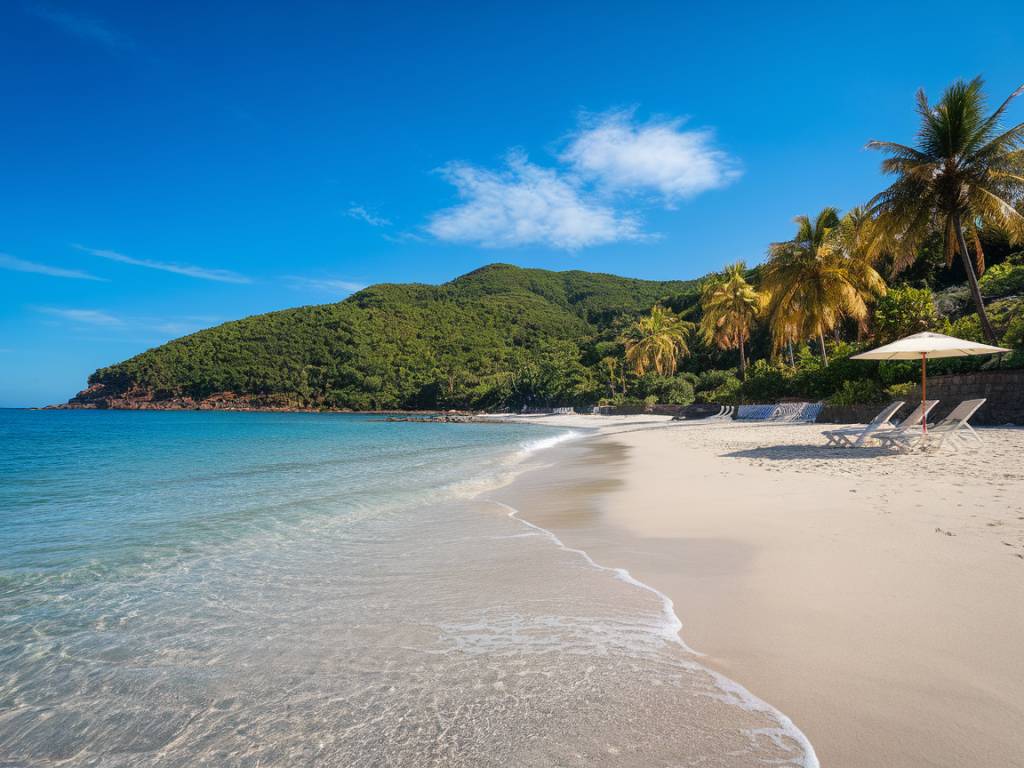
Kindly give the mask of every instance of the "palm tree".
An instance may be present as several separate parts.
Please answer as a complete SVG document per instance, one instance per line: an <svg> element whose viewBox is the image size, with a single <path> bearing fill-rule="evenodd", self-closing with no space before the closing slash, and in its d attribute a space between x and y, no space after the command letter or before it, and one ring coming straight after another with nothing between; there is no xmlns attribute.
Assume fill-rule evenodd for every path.
<svg viewBox="0 0 1024 768"><path fill-rule="evenodd" d="M618 358L610 356L605 356L599 362L601 371L603 373L609 388L609 394L613 399L616 395L616 384L621 381L622 391L625 395L626 387L624 377L621 372L621 364Z"/></svg>
<svg viewBox="0 0 1024 768"><path fill-rule="evenodd" d="M655 305L648 316L640 318L630 327L624 338L626 360L632 367L637 376L641 376L651 370L661 375L673 376L677 369L679 359L689 354L687 340L695 324L683 320L670 310L660 305Z"/></svg>
<svg viewBox="0 0 1024 768"><path fill-rule="evenodd" d="M703 289L701 303L702 311L701 332L707 342L716 344L720 349L739 349L741 379L745 379L746 362L745 343L749 340L751 329L762 309L763 297L745 280L746 266L743 261L727 266L721 278L709 282Z"/></svg>
<svg viewBox="0 0 1024 768"><path fill-rule="evenodd" d="M991 343L997 339L986 313L977 278L984 269L984 257L978 232L989 227L1005 233L1012 243L1024 240L1024 215L1014 207L1024 194L1024 122L1004 131L999 122L1011 101L1024 92L1024 84L1011 94L995 112L988 116L981 77L967 83L960 79L947 88L937 105L930 105L923 89L917 93L917 107L920 123L915 147L882 141L870 141L866 147L883 151L891 155L882 162L882 170L897 179L869 203L886 240L895 254L894 269L905 268L917 258L917 249L928 235L938 230L944 234L947 264L959 253L984 333ZM969 255L968 236L974 248L974 264Z"/></svg>
<svg viewBox="0 0 1024 768"><path fill-rule="evenodd" d="M873 274L868 268L874 269L884 247L882 234L869 208L865 206L856 206L848 211L842 218L834 231L835 247L846 259L848 273L862 289L865 296L870 297L878 292L874 276L878 274L876 269ZM867 316L858 317L858 339L868 331ZM880 293L885 293L884 281L882 280Z"/></svg>
<svg viewBox="0 0 1024 768"><path fill-rule="evenodd" d="M776 349L791 340L814 337L818 339L824 364L829 364L824 336L847 317L863 323L868 314L868 300L885 292L885 283L872 264L868 250L855 247L857 241L850 233L855 229L853 220L841 221L835 208L826 206L813 220L806 216L796 216L797 234L793 240L772 244L763 270L762 287L771 296L768 307L769 323Z"/></svg>

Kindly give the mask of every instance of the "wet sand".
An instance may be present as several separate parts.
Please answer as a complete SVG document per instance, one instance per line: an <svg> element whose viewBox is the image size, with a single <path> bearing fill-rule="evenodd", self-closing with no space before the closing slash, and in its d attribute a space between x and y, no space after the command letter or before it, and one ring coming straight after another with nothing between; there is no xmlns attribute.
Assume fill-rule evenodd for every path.
<svg viewBox="0 0 1024 768"><path fill-rule="evenodd" d="M701 662L738 682L792 718L813 743L822 766L1004 766L1024 764L1024 429L983 429L984 451L930 456L827 450L816 425L762 425L727 422L686 424L606 422L594 417L568 417L547 423L601 428L611 433L551 449L549 467L526 474L498 494L527 520L554 531L569 546L584 549L602 565L627 568L635 577L669 595L682 622L682 640L705 655Z"/></svg>

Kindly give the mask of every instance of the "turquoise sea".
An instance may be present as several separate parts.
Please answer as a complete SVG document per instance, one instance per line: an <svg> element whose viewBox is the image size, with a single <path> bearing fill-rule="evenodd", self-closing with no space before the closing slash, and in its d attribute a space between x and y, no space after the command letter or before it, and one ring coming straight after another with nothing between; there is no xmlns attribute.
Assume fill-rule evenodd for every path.
<svg viewBox="0 0 1024 768"><path fill-rule="evenodd" d="M488 491L547 460L547 448L578 433L528 425L386 423L377 417L351 415L185 412L9 411L0 411L0 766L299 766L812 765L784 718L704 667L675 637L676 622L659 594L564 547L551 535L516 518L512 509L488 500Z"/></svg>

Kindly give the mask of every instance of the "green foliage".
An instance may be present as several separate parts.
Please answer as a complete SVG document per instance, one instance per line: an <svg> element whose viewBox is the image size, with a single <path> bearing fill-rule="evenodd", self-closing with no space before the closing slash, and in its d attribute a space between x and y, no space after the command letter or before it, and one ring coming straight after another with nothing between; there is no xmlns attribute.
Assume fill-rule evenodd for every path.
<svg viewBox="0 0 1024 768"><path fill-rule="evenodd" d="M742 382L734 376L728 378L719 386L714 389L704 391L699 393L696 397L696 402L724 404L726 405L737 404L741 402L741 392Z"/></svg>
<svg viewBox="0 0 1024 768"><path fill-rule="evenodd" d="M750 337L752 329L765 303L765 297L746 281L746 275L748 271L743 261L728 266L722 274L705 281L702 291L701 302L702 319L699 327L705 343L712 344L723 350L738 349L741 372L746 368L745 346Z"/></svg>
<svg viewBox="0 0 1024 768"><path fill-rule="evenodd" d="M884 361L879 364L878 372L881 385L887 388L905 383L913 383L919 380L920 374L920 364L916 361L895 360L897 361Z"/></svg>
<svg viewBox="0 0 1024 768"><path fill-rule="evenodd" d="M653 396L656 402L677 405L688 405L694 401L693 375L683 373L672 377L655 374L648 374L637 379L630 392L638 397L646 399Z"/></svg>
<svg viewBox="0 0 1024 768"><path fill-rule="evenodd" d="M878 300L874 314L874 329L880 343L887 343L911 334L934 328L937 322L937 314L932 294L929 288L916 288L905 286L891 289Z"/></svg>
<svg viewBox="0 0 1024 768"><path fill-rule="evenodd" d="M749 402L774 402L781 398L790 396L794 390L794 377L792 369L780 363L773 364L763 359L759 359L750 366L741 388L742 400Z"/></svg>
<svg viewBox="0 0 1024 768"><path fill-rule="evenodd" d="M1002 344L1007 347L1020 350L1024 349L1024 312L1012 319L1002 339Z"/></svg>
<svg viewBox="0 0 1024 768"><path fill-rule="evenodd" d="M669 375L669 365L635 376L626 361L623 337L658 304L700 322L700 295L694 282L651 282L577 272L556 273L494 264L440 286L378 284L339 303L274 312L229 323L181 338L93 374L89 383L104 383L113 394L139 389L161 397L188 395L198 399L219 392L266 396L297 407L340 407L360 410L430 408L518 409L524 406L590 405L596 402L639 405L651 399L670 404L772 402L785 398L818 399L917 384L921 367L916 361L867 362L848 359L868 345L828 341L829 365L818 356L818 343L795 345L795 365L788 365L788 354L771 359L769 329L756 329L748 341L752 360L744 383L737 376L738 353L695 342L685 370ZM929 291L897 285L879 302L873 331L895 335L915 330L913 320L927 315ZM989 314L1006 347L1024 348L1024 298L1010 296L986 302ZM1024 350L1011 355L929 361L930 374L1024 366ZM935 322L943 332L967 338L983 338L977 314L962 315L967 297L955 302L953 288L940 294L950 300L949 316ZM666 317L673 333L690 321Z"/></svg>
<svg viewBox="0 0 1024 768"><path fill-rule="evenodd" d="M1007 261L991 267L984 273L979 282L983 295L987 298L998 298L1016 294L1024 294L1024 265L1016 264Z"/></svg>
<svg viewBox="0 0 1024 768"><path fill-rule="evenodd" d="M739 382L734 370L724 370L712 369L703 371L697 375L694 384L695 391L702 392L713 390L718 388L727 383L734 381Z"/></svg>
<svg viewBox="0 0 1024 768"><path fill-rule="evenodd" d="M1024 91L1017 89L992 113L987 115L987 101L981 77L968 82L959 80L950 85L937 103L931 105L922 89L917 96L917 110L920 122L914 147L884 141L870 141L867 147L884 151L888 156L882 163L882 171L895 177L892 184L873 198L873 209L879 241L894 254L894 269L911 265L920 255L920 246L938 230L943 233L947 262L959 254L986 339L996 341L978 286L977 275L985 271L985 256L981 237L996 231L1012 243L1024 242L1024 215L1015 206L1024 193L1020 156L1024 141L1024 122L1007 128L1001 121L1009 104Z"/></svg>
<svg viewBox="0 0 1024 768"><path fill-rule="evenodd" d="M986 341L979 316L975 313L965 315L952 322L946 321L946 328L942 331L948 335L964 339L984 343Z"/></svg>
<svg viewBox="0 0 1024 768"><path fill-rule="evenodd" d="M845 381L839 390L828 399L828 403L832 405L850 405L874 403L884 401L886 394L881 389L876 381L867 379L852 381Z"/></svg>
<svg viewBox="0 0 1024 768"><path fill-rule="evenodd" d="M695 324L683 320L671 310L659 304L652 307L649 315L640 318L633 323L622 337L627 362L638 377L649 371L655 371L660 375L675 375L680 358L689 355L688 340Z"/></svg>
<svg viewBox="0 0 1024 768"><path fill-rule="evenodd" d="M769 259L763 267L763 288L769 296L767 311L775 349L779 351L786 343L814 337L820 337L838 327L848 318L862 324L869 315L869 303L886 292L886 284L874 267L869 245L871 227L863 209L856 209L840 219L835 208L825 207L813 219L804 215L796 217L797 233L793 240L772 244L769 249ZM825 348L820 352L825 359Z"/></svg>
<svg viewBox="0 0 1024 768"><path fill-rule="evenodd" d="M224 390L246 395L278 395L297 407L336 407L362 409L461 407L492 408L593 403L605 392L593 353L596 344L615 336L614 322L645 314L663 295L692 293L693 283L644 281L576 271L559 273L492 264L441 286L377 284L339 303L298 308L246 318L178 339L118 364L94 372L89 384L103 383L116 392L139 389L170 396L204 397Z"/></svg>
<svg viewBox="0 0 1024 768"><path fill-rule="evenodd" d="M885 388L885 393L892 399L906 398L915 391L918 385L913 382L904 382L906 383L893 384Z"/></svg>

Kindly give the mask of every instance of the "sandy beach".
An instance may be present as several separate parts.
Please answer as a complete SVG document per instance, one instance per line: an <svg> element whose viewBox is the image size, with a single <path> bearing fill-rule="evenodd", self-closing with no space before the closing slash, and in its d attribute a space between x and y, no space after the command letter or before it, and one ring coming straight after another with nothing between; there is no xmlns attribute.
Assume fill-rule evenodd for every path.
<svg viewBox="0 0 1024 768"><path fill-rule="evenodd" d="M703 664L728 676L789 716L811 740L822 766L1004 766L1024 764L1024 464L1024 429L983 429L984 448L958 453L896 455L877 449L837 451L823 448L822 425L748 424L726 421L669 424L660 418L563 416L536 420L553 425L598 428L601 434L551 449L549 467L528 473L497 494L529 520L554 532L569 546L583 549L602 565L627 568L633 576L670 596L683 626L682 639L700 654Z"/></svg>

